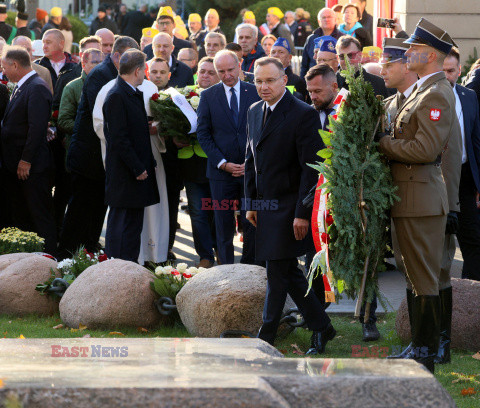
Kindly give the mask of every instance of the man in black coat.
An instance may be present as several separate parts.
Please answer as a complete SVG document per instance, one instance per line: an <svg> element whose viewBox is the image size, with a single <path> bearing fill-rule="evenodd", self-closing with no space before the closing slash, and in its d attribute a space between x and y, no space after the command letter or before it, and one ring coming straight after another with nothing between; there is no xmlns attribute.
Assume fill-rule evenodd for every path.
<svg viewBox="0 0 480 408"><path fill-rule="evenodd" d="M175 28L174 14L170 6L160 7L157 17L158 30L162 33L168 34L173 40L173 56L177 57L180 50L184 48L193 48L192 43L188 41L181 39L173 35L173 32ZM153 50L153 43L146 46L143 51L147 56L147 60L152 59L154 55L159 57Z"/></svg>
<svg viewBox="0 0 480 408"><path fill-rule="evenodd" d="M119 27L121 30L121 34L132 38L139 43L141 39L142 33L142 29L151 26L150 17L146 14L147 10L147 6L142 6L139 10L131 11L124 16L121 27Z"/></svg>
<svg viewBox="0 0 480 408"><path fill-rule="evenodd" d="M121 55L129 48L139 49L138 45L132 38L121 36L115 42L111 55L106 58L103 63L94 68L87 77L84 85L73 132L67 154L66 165L71 174L72 186L72 194L65 217L59 248L61 256L66 256L83 245L90 251L96 251L103 225L106 209L104 202L105 186L105 174L102 159L100 141L94 130L92 115L97 95L104 85L116 77L118 73L117 69Z"/></svg>
<svg viewBox="0 0 480 408"><path fill-rule="evenodd" d="M137 262L140 250L141 235L144 215L144 208L159 203L159 197L155 174L156 164L151 147L149 126L142 93L136 88L144 82L145 62L145 54L138 50L132 50L124 53L120 59L119 75L114 86L108 93L103 106L104 124L104 132L107 144L105 167L106 176L105 183L105 203L110 207L107 224L105 252L107 256Z"/></svg>
<svg viewBox="0 0 480 408"><path fill-rule="evenodd" d="M50 180L53 162L46 138L48 124L51 113L52 96L46 84L36 73L31 66L30 56L26 50L20 47L12 47L4 53L2 60L2 67L9 79L17 83L4 115L1 132L1 140L2 162L7 172L12 203L13 225L23 230L36 232L40 237L45 238L45 252L56 255L57 240L52 210L52 201Z"/></svg>
<svg viewBox="0 0 480 408"><path fill-rule="evenodd" d="M315 153L324 146L317 132L321 127L318 113L310 106L293 97L286 89L287 78L281 63L276 58L264 57L255 63L255 82L261 101L252 105L248 113L248 134L245 164L245 203L248 210L247 218L256 228L256 259L266 261L267 277L267 290L263 316L263 324L257 336L273 345L287 294L292 297L313 333L308 354L324 353L326 343L334 337L336 333L322 304L313 291L307 294L308 282L298 266L297 257L314 248L310 227L311 209L304 206L303 201L311 188L318 180L318 173L307 165L319 160Z"/></svg>
<svg viewBox="0 0 480 408"><path fill-rule="evenodd" d="M94 35L97 30L104 28L108 29L114 33L114 34L118 34L118 29L116 23L107 16L105 6L100 6L98 9L97 16L92 22L89 30L89 34Z"/></svg>
<svg viewBox="0 0 480 408"><path fill-rule="evenodd" d="M4 38L7 43L10 44L13 39L13 37L16 35L12 35L13 27L5 22L7 18L7 8L5 4L4 3L0 3L0 36Z"/></svg>

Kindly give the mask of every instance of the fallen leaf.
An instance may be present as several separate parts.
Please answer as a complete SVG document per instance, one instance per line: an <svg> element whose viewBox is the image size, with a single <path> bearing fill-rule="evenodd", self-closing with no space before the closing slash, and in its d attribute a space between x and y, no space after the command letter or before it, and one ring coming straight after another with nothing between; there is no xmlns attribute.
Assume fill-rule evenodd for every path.
<svg viewBox="0 0 480 408"><path fill-rule="evenodd" d="M138 327L137 330L138 332L143 333L147 333L148 331L147 329L142 327Z"/></svg>
<svg viewBox="0 0 480 408"><path fill-rule="evenodd" d="M351 323L349 324L353 324L357 323L357 320L353 320L349 322Z"/></svg>
<svg viewBox="0 0 480 408"><path fill-rule="evenodd" d="M476 392L473 387L470 387L466 389L462 389L461 394L461 395L465 396L472 395L476 394Z"/></svg>
<svg viewBox="0 0 480 408"><path fill-rule="evenodd" d="M115 332L111 332L108 334L112 336L116 335L121 336L125 336L124 334L120 332L117 332L113 331Z"/></svg>
<svg viewBox="0 0 480 408"><path fill-rule="evenodd" d="M291 344L291 346L293 349L292 353L299 355L305 355L305 353L299 348L297 344Z"/></svg>
<svg viewBox="0 0 480 408"><path fill-rule="evenodd" d="M59 324L59 325L54 326L53 329L60 329L64 327L64 325L63 324Z"/></svg>
<svg viewBox="0 0 480 408"><path fill-rule="evenodd" d="M79 325L79 329L77 330L82 331L88 328L87 327L87 326L80 323Z"/></svg>
<svg viewBox="0 0 480 408"><path fill-rule="evenodd" d="M480 360L480 352L475 353L472 357L473 358L477 360Z"/></svg>
<svg viewBox="0 0 480 408"><path fill-rule="evenodd" d="M71 332L75 332L79 331L79 329L71 328L70 330Z"/></svg>
<svg viewBox="0 0 480 408"><path fill-rule="evenodd" d="M19 334L21 335L17 338L20 339L24 339L26 338L22 335L24 334Z"/></svg>

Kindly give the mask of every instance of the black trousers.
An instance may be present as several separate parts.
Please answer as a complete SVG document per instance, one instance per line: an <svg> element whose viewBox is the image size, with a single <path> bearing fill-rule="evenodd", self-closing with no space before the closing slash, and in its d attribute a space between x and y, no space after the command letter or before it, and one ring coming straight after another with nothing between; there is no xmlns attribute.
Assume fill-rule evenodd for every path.
<svg viewBox="0 0 480 408"><path fill-rule="evenodd" d="M116 258L134 262L138 262L141 242L141 234L143 226L144 208L122 208L110 207L107 221L106 240L105 251L108 257Z"/></svg>
<svg viewBox="0 0 480 408"><path fill-rule="evenodd" d="M24 231L31 231L36 233L45 240L44 251L54 256L57 256L57 241L56 228L53 213L53 204L51 184L52 176L51 170L38 173L31 173L27 180L19 180L16 173L8 173L8 182L10 198L12 221L12 225Z"/></svg>
<svg viewBox="0 0 480 408"><path fill-rule="evenodd" d="M4 169L0 168L0 230L4 228L13 226L11 214L11 205L10 200L11 200L8 183L8 172Z"/></svg>
<svg viewBox="0 0 480 408"><path fill-rule="evenodd" d="M167 193L168 198L169 214L169 251L173 248L175 239L178 217L178 211L180 195L183 185L179 167L181 163L178 158L178 150L174 144L169 139L166 143L167 151L161 155L165 170Z"/></svg>
<svg viewBox="0 0 480 408"><path fill-rule="evenodd" d="M107 207L104 205L105 189L105 185L104 180L94 180L83 176L77 173L71 173L72 187L72 193L65 216L59 247L60 257L69 257L71 253L75 252L80 246L84 246L89 252L95 252L103 227Z"/></svg>
<svg viewBox="0 0 480 408"><path fill-rule="evenodd" d="M287 296L289 294L297 306L305 320L309 329L315 331L322 331L329 325L330 319L325 312L324 306L319 300L312 290L306 297L305 295L309 286L303 273L298 267L298 262L296 258L291 259L266 261L267 279L267 283L266 298L263 313L263 324L258 334L259 338L273 345Z"/></svg>
<svg viewBox="0 0 480 408"><path fill-rule="evenodd" d="M476 280L480 281L480 211L476 205L476 188L469 163L467 161L462 167L459 191L460 208L459 221L459 229L457 237L464 261L462 273L462 278Z"/></svg>
<svg viewBox="0 0 480 408"><path fill-rule="evenodd" d="M54 202L54 213L57 230L57 234L60 236L67 206L71 196L71 185L70 174L66 170L65 163L66 151L62 144L62 140L56 139L49 143L49 144L52 151L55 165L55 170L54 185L55 189L53 198Z"/></svg>

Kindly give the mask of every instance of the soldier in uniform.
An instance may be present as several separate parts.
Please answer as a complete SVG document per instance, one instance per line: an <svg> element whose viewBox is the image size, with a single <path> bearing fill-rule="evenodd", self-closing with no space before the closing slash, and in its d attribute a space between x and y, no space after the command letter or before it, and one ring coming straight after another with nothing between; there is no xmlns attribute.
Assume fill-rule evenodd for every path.
<svg viewBox="0 0 480 408"><path fill-rule="evenodd" d="M408 58L407 68L419 76L411 94L397 111L395 118L391 136L382 136L379 141L381 151L390 159L393 179L398 188L397 193L401 200L392 207L392 216L396 230L399 246L403 255L407 276L414 293L410 312L412 324L412 346L410 352L403 358L410 358L422 363L432 372L434 371L434 358L438 350L440 333L440 309L439 280L447 217L449 210L447 191L441 168L441 158L451 135L457 135L460 131L455 109L455 99L452 89L443 72L443 61L454 44L450 36L443 30L422 18L417 25L415 31L409 39L405 41L410 47L405 54Z"/></svg>
<svg viewBox="0 0 480 408"><path fill-rule="evenodd" d="M0 3L0 36L4 38L8 45L9 43L10 45L13 38L14 37L10 38L12 33L13 27L5 22L7 18L7 8L5 4L4 3Z"/></svg>

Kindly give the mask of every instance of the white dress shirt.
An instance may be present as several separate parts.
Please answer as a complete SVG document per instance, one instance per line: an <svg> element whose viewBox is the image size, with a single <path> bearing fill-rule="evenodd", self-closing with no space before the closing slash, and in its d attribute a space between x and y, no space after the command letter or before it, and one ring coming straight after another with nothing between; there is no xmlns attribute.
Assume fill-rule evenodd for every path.
<svg viewBox="0 0 480 408"><path fill-rule="evenodd" d="M65 64L66 59L65 58L60 61L56 62L50 60L50 62L58 77L60 71Z"/></svg>
<svg viewBox="0 0 480 408"><path fill-rule="evenodd" d="M460 126L461 130L462 142L462 164L466 162L467 160L467 156L465 142L465 136L464 123L463 110L459 96L458 95L457 88L456 85L453 89L456 101L455 108L457 116Z"/></svg>
<svg viewBox="0 0 480 408"><path fill-rule="evenodd" d="M443 71L439 71L425 76L417 80L419 81L416 82L417 88L418 89L419 89L427 79Z"/></svg>
<svg viewBox="0 0 480 408"><path fill-rule="evenodd" d="M18 82L17 85L17 91L27 80L27 79L36 74L37 73L33 70L23 76Z"/></svg>

